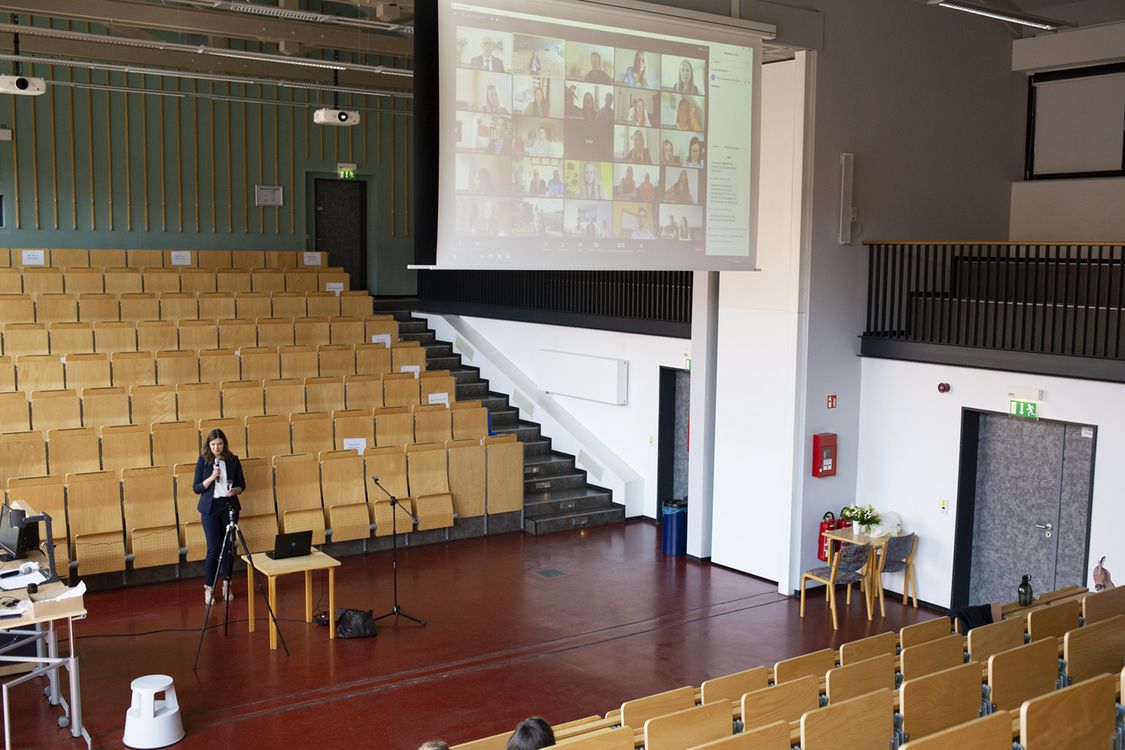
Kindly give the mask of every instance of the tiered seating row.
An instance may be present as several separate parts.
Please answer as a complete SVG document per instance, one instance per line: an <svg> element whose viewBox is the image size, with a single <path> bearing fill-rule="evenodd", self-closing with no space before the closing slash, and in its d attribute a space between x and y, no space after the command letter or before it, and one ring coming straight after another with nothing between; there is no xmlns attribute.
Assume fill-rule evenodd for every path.
<svg viewBox="0 0 1125 750"><path fill-rule="evenodd" d="M275 533L311 529L316 544L390 535L393 527L402 533L452 527L455 515L464 518L519 510L523 499L509 493L511 474L522 475L522 446L511 436L402 447L338 450L242 459L248 489L242 494L240 526L252 552L271 548ZM193 479L195 462L126 469L119 474L109 470L74 471L64 475L28 476L7 480L7 502L19 502L53 516L57 557L75 561L80 575L125 570L130 555L135 568L178 563L183 553L188 561L203 560L206 544L196 507ZM368 476L378 476L383 487L419 518L416 527L404 513L392 521L389 496L367 484ZM192 429L181 436L186 448L198 443L198 434Z"/></svg>
<svg viewBox="0 0 1125 750"><path fill-rule="evenodd" d="M366 319L393 320L391 315L372 316L373 298L365 292L278 291L274 292L228 291L213 292L166 291L162 292L86 292L0 293L0 314L4 323L86 323L196 320L236 318L250 320L265 318L301 319L306 317L327 318L346 316Z"/></svg>
<svg viewBox="0 0 1125 750"><path fill-rule="evenodd" d="M15 248L8 249L0 248L0 267L86 267L105 268L120 267L149 268L157 267L222 269L231 267L248 269L265 268L289 269L294 268L321 268L328 265L328 253L319 251L203 250L184 250L52 248L33 249Z"/></svg>
<svg viewBox="0 0 1125 750"><path fill-rule="evenodd" d="M350 274L339 267L288 269L266 269L140 268L39 267L34 268L0 268L0 292L7 294L45 295L50 294L66 294L193 293L240 293L319 292L342 293L350 290Z"/></svg>

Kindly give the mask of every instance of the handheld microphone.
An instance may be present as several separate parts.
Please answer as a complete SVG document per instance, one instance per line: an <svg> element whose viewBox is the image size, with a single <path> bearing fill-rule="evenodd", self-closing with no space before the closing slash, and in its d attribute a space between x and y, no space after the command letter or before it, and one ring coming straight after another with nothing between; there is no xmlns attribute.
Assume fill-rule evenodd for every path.
<svg viewBox="0 0 1125 750"><path fill-rule="evenodd" d="M380 481L379 480L379 477L377 476L372 476L371 479L376 482Z"/></svg>

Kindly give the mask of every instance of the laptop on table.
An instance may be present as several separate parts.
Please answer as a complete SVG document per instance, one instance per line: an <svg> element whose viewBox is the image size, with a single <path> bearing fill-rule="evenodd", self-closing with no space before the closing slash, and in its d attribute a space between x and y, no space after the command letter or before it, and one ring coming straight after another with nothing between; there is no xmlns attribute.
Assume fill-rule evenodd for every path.
<svg viewBox="0 0 1125 750"><path fill-rule="evenodd" d="M306 530L297 532L276 534L274 550L265 553L268 558L278 560L309 555L311 551L312 530Z"/></svg>

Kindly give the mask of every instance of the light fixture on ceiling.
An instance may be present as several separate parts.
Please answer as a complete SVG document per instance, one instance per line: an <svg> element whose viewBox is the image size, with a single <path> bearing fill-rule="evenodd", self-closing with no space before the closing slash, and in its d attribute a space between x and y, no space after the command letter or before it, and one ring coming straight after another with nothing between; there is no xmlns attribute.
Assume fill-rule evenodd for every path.
<svg viewBox="0 0 1125 750"><path fill-rule="evenodd" d="M954 0L926 0L928 4L981 16L1009 23L1026 26L1045 31L1056 31L1063 26L1074 25L1063 22L1024 14L1014 13Z"/></svg>

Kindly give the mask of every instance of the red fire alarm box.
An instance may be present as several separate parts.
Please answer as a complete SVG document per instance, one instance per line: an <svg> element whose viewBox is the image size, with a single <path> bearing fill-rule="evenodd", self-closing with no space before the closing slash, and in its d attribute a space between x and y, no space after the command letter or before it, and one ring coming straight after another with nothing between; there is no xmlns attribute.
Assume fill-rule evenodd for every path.
<svg viewBox="0 0 1125 750"><path fill-rule="evenodd" d="M821 478L836 475L837 463L837 435L833 433L819 433L813 435L812 466L812 477Z"/></svg>

